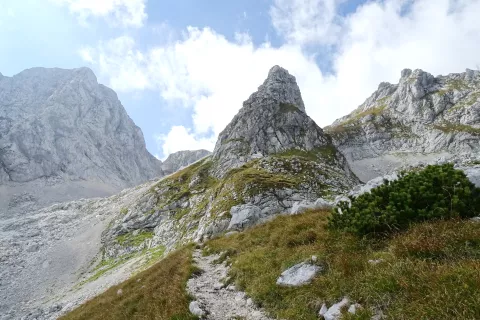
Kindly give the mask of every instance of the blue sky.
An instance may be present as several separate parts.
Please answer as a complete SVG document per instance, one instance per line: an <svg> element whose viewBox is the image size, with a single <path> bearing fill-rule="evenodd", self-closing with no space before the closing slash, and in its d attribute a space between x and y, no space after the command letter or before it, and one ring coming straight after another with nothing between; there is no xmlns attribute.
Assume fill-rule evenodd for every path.
<svg viewBox="0 0 480 320"><path fill-rule="evenodd" d="M480 64L480 25L477 21L480 14L479 0L262 0L223 1L214 0L1 0L0 5L0 72L9 77L25 69L37 66L71 68L86 66L94 70L100 82L114 89L133 120L143 130L148 150L160 158L182 149L213 148L217 136L249 96L262 83L272 65L280 64L296 76L305 101L307 113L322 127L360 105L382 81L397 82L402 68L421 68L436 75L478 68Z"/></svg>

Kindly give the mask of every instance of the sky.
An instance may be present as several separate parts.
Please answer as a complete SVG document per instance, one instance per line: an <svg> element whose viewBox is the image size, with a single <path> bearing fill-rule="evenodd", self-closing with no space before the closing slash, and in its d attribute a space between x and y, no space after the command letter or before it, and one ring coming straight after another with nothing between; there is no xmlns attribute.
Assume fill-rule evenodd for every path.
<svg viewBox="0 0 480 320"><path fill-rule="evenodd" d="M422 69L436 75L462 72L480 67L480 0L160 0L0 0L0 73L9 77L31 67L92 68L100 82L114 89L129 115L143 131L148 150L160 159L164 159L172 152L189 149L213 149L218 135L242 106L242 102L263 82L272 66L281 65L296 77L309 115L322 127L347 114L364 102L382 82L398 83L402 68Z"/></svg>

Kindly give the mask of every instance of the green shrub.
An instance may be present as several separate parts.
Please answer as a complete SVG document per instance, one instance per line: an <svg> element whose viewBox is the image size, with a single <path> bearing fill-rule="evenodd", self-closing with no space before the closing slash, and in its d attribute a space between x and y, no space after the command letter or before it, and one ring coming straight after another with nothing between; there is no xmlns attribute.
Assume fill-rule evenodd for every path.
<svg viewBox="0 0 480 320"><path fill-rule="evenodd" d="M374 233L386 233L407 228L411 222L450 218L464 218L478 215L480 211L480 189L475 187L468 179L462 171L454 169L452 164L428 166L423 170L415 172L401 173L398 180L391 182L387 181L382 185L356 198L351 198L351 206L346 202L342 202L334 209L329 221L329 227L343 231L363 235Z"/></svg>

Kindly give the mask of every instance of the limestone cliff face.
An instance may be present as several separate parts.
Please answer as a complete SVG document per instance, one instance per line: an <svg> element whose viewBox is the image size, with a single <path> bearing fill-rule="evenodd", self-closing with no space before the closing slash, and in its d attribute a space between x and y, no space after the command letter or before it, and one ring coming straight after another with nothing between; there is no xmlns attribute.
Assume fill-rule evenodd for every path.
<svg viewBox="0 0 480 320"><path fill-rule="evenodd" d="M25 199L45 204L54 201L68 200L84 196L105 195L162 175L161 163L147 151L142 132L130 119L114 91L98 83L96 77L90 69L84 68L70 70L34 68L22 72L12 77L0 77L0 188L4 197L0 201L0 212L3 205L13 207L23 204ZM58 196L55 190L49 193L47 189L61 185L66 186L60 192L65 194ZM8 195L10 190L15 190L16 198L12 200L13 194Z"/></svg>
<svg viewBox="0 0 480 320"><path fill-rule="evenodd" d="M421 160L428 160L432 157L458 155L466 156L480 151L480 72L469 70L463 73L435 77L425 71L404 69L398 84L381 83L377 91L352 113L336 121L325 129L333 138L334 144L345 155L353 169L365 181L375 176L386 173L390 169L406 163Z"/></svg>
<svg viewBox="0 0 480 320"><path fill-rule="evenodd" d="M264 83L243 103L243 107L224 130L220 134L213 153L213 158L216 162L215 171L216 176L222 176L230 169L238 167L252 159L288 151L294 149L309 152L330 149L334 152L339 166L344 168L348 172L348 167L342 155L336 151L329 136L326 135L306 113L300 90L294 76L290 75L288 71L278 66L274 66L270 71Z"/></svg>

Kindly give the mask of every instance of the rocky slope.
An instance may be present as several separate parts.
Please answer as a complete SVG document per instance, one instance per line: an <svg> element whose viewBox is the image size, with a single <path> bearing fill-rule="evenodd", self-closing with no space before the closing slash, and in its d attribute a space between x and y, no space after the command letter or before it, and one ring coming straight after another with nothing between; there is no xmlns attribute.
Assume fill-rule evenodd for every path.
<svg viewBox="0 0 480 320"><path fill-rule="evenodd" d="M279 214L297 213L311 206L325 206L339 194L345 193L359 182L350 169L345 159L331 143L331 139L306 115L300 92L294 77L281 67L273 67L263 85L246 102L232 122L222 133L213 154L167 177L124 191L120 194L106 199L84 200L46 208L32 215L31 219L23 222L13 219L2 224L1 246L6 249L0 260L6 266L5 281L6 292L16 293L3 295L0 311L14 317L39 309L26 318L49 319L74 307L106 286L124 279L132 266L139 267L142 263L191 241L201 241L228 232L236 232L269 219ZM49 249L57 246L66 247L70 239L78 239L84 236L80 223L97 225L87 250L56 250L54 255ZM36 285L28 276L35 269L36 278L42 285L34 292L28 292L27 287ZM51 279L50 270L60 275L60 279ZM17 265L23 265L24 272L13 272ZM23 231L37 229L40 225L42 230L34 234ZM54 288L58 295L53 296L49 289ZM78 287L73 291L68 291L75 283ZM38 259L48 253L49 259ZM57 263L66 260L73 262L68 264ZM51 264L59 268L47 268ZM30 301L34 297L41 300Z"/></svg>
<svg viewBox="0 0 480 320"><path fill-rule="evenodd" d="M355 173L364 181L386 173L399 166L420 161L428 162L441 157L450 158L467 157L480 151L480 72L469 70L463 73L435 77L425 71L404 69L398 84L381 83L377 91L352 113L336 121L325 129L333 138L334 143L346 157Z"/></svg>
<svg viewBox="0 0 480 320"><path fill-rule="evenodd" d="M199 150L189 150L176 152L169 155L162 165L162 169L165 174L170 174L177 171L182 168L187 166L211 154L211 152L206 150L201 149Z"/></svg>
<svg viewBox="0 0 480 320"><path fill-rule="evenodd" d="M118 216L104 235L105 255L115 257L143 249L127 244L134 243L139 234L150 235L152 244L164 246L169 249L189 241L199 241L227 231L239 230L270 218L276 214L289 212L300 201L314 201L320 197L331 198L346 191L358 182L357 178L352 174L344 158L331 143L330 139L305 113L300 91L293 77L286 70L276 66L271 70L265 83L245 102L243 107L221 134L211 157L206 158L160 182L151 189L140 202L126 208L123 215ZM129 240L119 244L118 237Z"/></svg>
<svg viewBox="0 0 480 320"><path fill-rule="evenodd" d="M97 196L109 195L122 189L162 175L161 162L154 158L146 149L142 132L128 116L114 91L98 83L91 69L83 68L70 70L34 68L22 72L12 77L0 77L0 215L10 212L22 212L54 202Z"/></svg>

